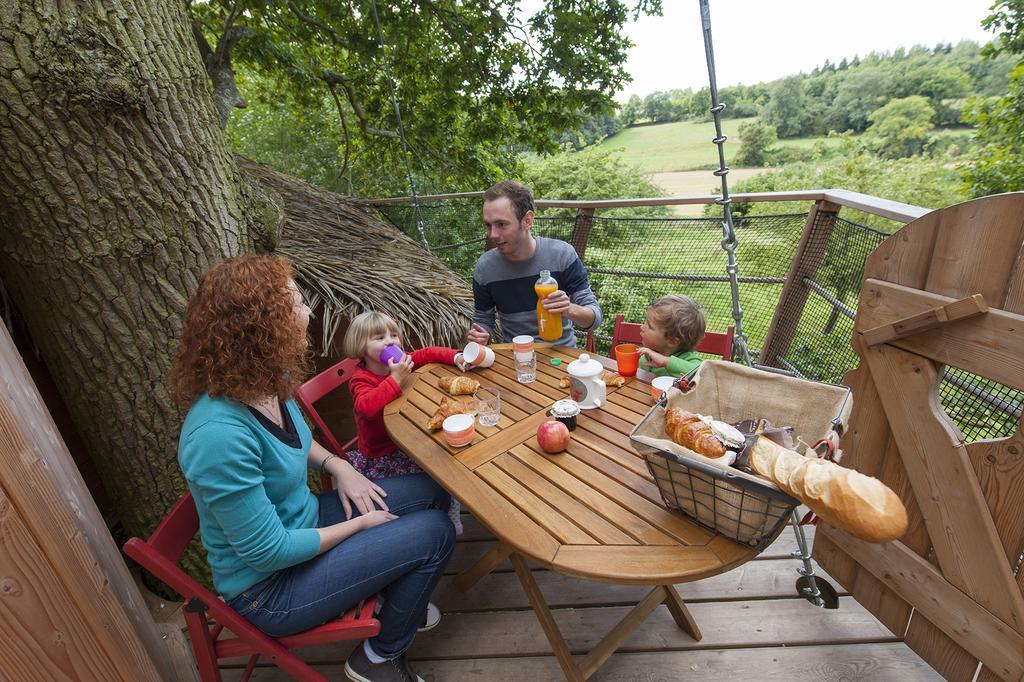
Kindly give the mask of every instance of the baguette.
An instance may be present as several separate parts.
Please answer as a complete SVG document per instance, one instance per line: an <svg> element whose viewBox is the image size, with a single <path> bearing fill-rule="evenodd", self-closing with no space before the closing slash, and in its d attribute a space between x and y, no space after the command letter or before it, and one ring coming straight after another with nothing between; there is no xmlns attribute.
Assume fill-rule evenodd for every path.
<svg viewBox="0 0 1024 682"><path fill-rule="evenodd" d="M826 460L803 456L761 436L754 444L750 453L750 464L755 471L773 482L781 489L808 506L815 514L830 524L864 541L878 543L890 542L904 535L908 524L906 509L897 495L887 486L877 479Z"/></svg>
<svg viewBox="0 0 1024 682"><path fill-rule="evenodd" d="M462 376L443 376L438 381L438 387L443 390L454 396L463 395L473 395L480 387L479 381Z"/></svg>
<svg viewBox="0 0 1024 682"><path fill-rule="evenodd" d="M701 420L698 416L678 408L668 408L665 413L665 430L668 437L678 444L706 457L713 458L718 458L725 455L725 446L714 434L710 427Z"/></svg>

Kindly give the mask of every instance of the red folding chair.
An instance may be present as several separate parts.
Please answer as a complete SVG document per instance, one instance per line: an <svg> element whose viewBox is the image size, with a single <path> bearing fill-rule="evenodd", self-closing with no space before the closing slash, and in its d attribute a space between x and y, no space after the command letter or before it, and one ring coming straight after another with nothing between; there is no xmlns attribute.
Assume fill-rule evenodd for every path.
<svg viewBox="0 0 1024 682"><path fill-rule="evenodd" d="M248 680L260 656L264 656L297 680L326 682L326 678L317 672L289 650L297 648L344 640L361 640L379 634L381 623L373 616L377 596L368 599L334 620L298 634L277 638L264 634L218 597L189 576L178 564L181 554L199 529L199 519L191 493L185 493L147 539L131 538L124 545L125 553L179 594L184 599L183 610L192 647L201 678L205 682L222 680L218 660L243 655L250 656L241 681ZM234 633L235 637L220 637L224 630Z"/></svg>
<svg viewBox="0 0 1024 682"><path fill-rule="evenodd" d="M340 457L345 457L345 452L353 448L358 440L354 437L342 445L338 441L314 407L315 403L350 380L358 366L358 359L348 358L341 361L302 384L296 391L296 400L313 422L321 438L316 439L330 451ZM327 490L333 488L333 479L328 475L321 473L322 490Z"/></svg>
<svg viewBox="0 0 1024 682"><path fill-rule="evenodd" d="M719 355L725 360L731 360L734 334L734 327L730 325L725 333L706 332L695 348L695 352L713 355ZM621 343L641 343L641 325L636 323L628 323L624 321L624 315L618 314L615 319L611 343L611 349ZM593 353L595 349L592 332L587 332L586 350Z"/></svg>

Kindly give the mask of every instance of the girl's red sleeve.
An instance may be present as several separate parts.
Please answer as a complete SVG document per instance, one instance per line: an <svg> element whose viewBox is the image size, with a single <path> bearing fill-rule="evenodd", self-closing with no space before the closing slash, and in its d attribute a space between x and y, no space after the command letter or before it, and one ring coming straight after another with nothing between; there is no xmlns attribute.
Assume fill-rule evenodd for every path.
<svg viewBox="0 0 1024 682"><path fill-rule="evenodd" d="M389 376L376 385L370 380L356 375L349 382L349 386L353 399L353 410L357 413L368 417L382 412L385 406L403 393L401 388L393 377Z"/></svg>
<svg viewBox="0 0 1024 682"><path fill-rule="evenodd" d="M417 367L434 362L440 362L451 365L455 364L454 358L458 351L454 349L442 347L427 347L412 352L412 359L415 367Z"/></svg>

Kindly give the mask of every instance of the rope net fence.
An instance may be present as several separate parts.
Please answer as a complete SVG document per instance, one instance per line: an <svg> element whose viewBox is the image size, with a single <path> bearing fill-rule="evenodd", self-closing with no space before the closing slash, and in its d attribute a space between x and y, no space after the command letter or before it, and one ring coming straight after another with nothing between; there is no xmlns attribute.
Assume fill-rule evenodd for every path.
<svg viewBox="0 0 1024 682"><path fill-rule="evenodd" d="M867 256L889 236L884 232L842 218L832 212L817 212L800 261L806 266L789 294L804 299L802 306L789 306L793 313L779 318L772 345L774 357L762 357L765 342L809 214L800 213L735 217L743 330L755 361L811 380L839 384L845 374L859 363L850 343L862 275ZM592 219L583 260L605 316L594 336L598 351L608 356L615 315L622 313L631 323L644 320L647 303L670 292L690 295L704 309L708 331L723 332L734 321L719 217L614 217L597 214ZM946 367L939 389L941 404L969 441L1010 436L1016 430L1024 403L1024 393L952 367ZM425 237L433 253L469 282L476 260L485 248L480 199L458 199L420 205ZM532 230L535 235L571 241L577 225L576 212L563 209L539 210ZM406 234L419 242L415 211L412 205L380 206L381 213ZM586 333L577 330L578 344L583 345Z"/></svg>

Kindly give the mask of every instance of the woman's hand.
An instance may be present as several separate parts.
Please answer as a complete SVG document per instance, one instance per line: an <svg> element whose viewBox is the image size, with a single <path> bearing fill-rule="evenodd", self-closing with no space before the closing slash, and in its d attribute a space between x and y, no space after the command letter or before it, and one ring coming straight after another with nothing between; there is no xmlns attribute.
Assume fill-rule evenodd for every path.
<svg viewBox="0 0 1024 682"><path fill-rule="evenodd" d="M410 354L404 354L400 360L391 360L389 363L390 374L400 386L403 392L411 386L415 379L412 375L414 368L414 364L411 358Z"/></svg>
<svg viewBox="0 0 1024 682"><path fill-rule="evenodd" d="M368 479L352 467L347 461L341 460L341 463L333 467L331 473L335 480L338 494L344 510L346 519L352 519L352 504L356 507L363 516L375 511L375 505L387 513L388 507L384 500L387 494L382 488Z"/></svg>
<svg viewBox="0 0 1024 682"><path fill-rule="evenodd" d="M647 367L662 368L667 366L669 360L668 356L655 352L645 346L638 349L640 354L647 357L648 361L644 363Z"/></svg>
<svg viewBox="0 0 1024 682"><path fill-rule="evenodd" d="M361 530L365 530L399 518L398 516L382 510L374 510L359 517L362 523Z"/></svg>

